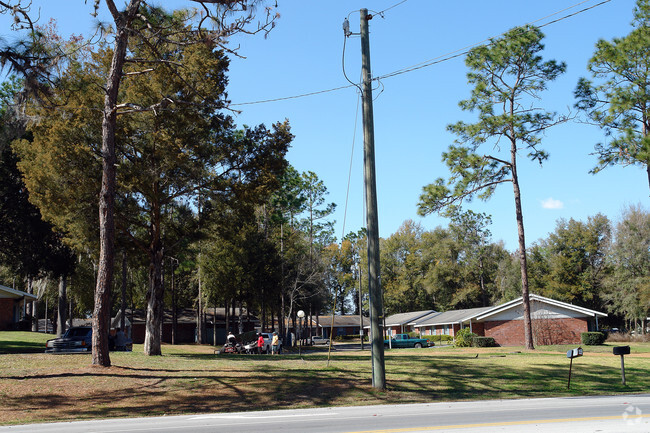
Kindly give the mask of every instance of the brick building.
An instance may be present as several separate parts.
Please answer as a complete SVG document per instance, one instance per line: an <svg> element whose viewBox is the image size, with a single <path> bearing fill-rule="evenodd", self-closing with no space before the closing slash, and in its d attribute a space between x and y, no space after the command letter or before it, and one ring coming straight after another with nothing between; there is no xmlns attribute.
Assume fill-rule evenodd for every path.
<svg viewBox="0 0 650 433"><path fill-rule="evenodd" d="M497 344L503 346L524 345L523 301L521 297L497 306L451 311L440 313L432 313L415 321L410 324L422 335L432 335L445 334L453 336L459 329L468 328L477 335L494 338ZM562 344L578 344L581 340L581 333L598 330L598 319L608 316L607 314L570 304L537 295L530 294L530 304L534 343L539 345Z"/></svg>
<svg viewBox="0 0 650 433"><path fill-rule="evenodd" d="M0 330L13 330L20 320L24 318L25 306L26 304L37 300L37 296L24 292L0 285Z"/></svg>

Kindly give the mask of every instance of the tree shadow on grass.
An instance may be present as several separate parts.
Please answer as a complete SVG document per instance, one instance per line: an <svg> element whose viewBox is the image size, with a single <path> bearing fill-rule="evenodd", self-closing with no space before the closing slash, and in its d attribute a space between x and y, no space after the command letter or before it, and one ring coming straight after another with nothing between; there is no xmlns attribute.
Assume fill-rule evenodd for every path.
<svg viewBox="0 0 650 433"><path fill-rule="evenodd" d="M37 342L11 341L11 342L4 341L0 343L0 354L11 354L34 353L43 353L45 350L45 346L43 343Z"/></svg>
<svg viewBox="0 0 650 433"><path fill-rule="evenodd" d="M494 362L482 354L478 357L463 353L443 356L386 356L388 390L383 392L372 387L369 356L356 355L334 358L330 368L323 368L327 355L310 356L300 363L298 355L242 357L249 364L214 364L214 368L198 369L117 366L107 369L87 369L77 372L40 373L30 376L4 376L0 379L13 390L2 395L3 404L0 410L0 422L17 421L85 419L103 417L149 416L168 414L225 412L357 404L400 403L507 398L525 398L648 391L643 379L647 374L647 368L631 366L627 369L628 387L621 386L619 368L585 365L574 362L571 390L567 390L568 366L545 357L537 358L523 368L509 366L506 361ZM292 365L282 364L282 360L292 360ZM203 355L186 357L204 360Z"/></svg>

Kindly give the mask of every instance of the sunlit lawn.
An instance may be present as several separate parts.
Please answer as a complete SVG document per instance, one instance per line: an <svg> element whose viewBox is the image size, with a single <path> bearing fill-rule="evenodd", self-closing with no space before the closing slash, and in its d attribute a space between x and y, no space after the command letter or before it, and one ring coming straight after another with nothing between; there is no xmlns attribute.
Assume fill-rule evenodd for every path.
<svg viewBox="0 0 650 433"><path fill-rule="evenodd" d="M471 349L441 348L391 350L386 352L387 391L381 392L371 387L371 367L369 351L334 351L328 364L326 351L274 356L228 355L214 356L212 346L163 346L163 357L147 357L142 354L142 346L136 345L132 353L111 353L112 368L91 367L89 354L51 355L41 353L0 355L0 424L93 418L256 410L336 405L429 402L437 401L587 395L648 392L650 388L650 343L631 343L632 355L625 358L627 387L621 384L620 357L612 355L611 346L586 347L584 356L574 360L571 390L567 389L569 362L565 353L571 346L541 347L531 353L518 348ZM0 333L0 350L7 345L5 333Z"/></svg>

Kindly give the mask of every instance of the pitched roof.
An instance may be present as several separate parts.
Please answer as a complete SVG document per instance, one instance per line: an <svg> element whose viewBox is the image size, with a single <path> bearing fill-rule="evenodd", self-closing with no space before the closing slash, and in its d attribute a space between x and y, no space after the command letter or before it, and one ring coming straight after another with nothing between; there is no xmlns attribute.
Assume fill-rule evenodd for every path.
<svg viewBox="0 0 650 433"><path fill-rule="evenodd" d="M586 316L592 317L596 316L601 317L607 317L607 314L593 310L545 297L535 294L530 294L529 298L531 302L535 301L571 310ZM480 315L476 316L476 320L483 320L489 317L515 307L515 306L523 304L523 297L518 298L494 307Z"/></svg>
<svg viewBox="0 0 650 433"><path fill-rule="evenodd" d="M34 295L18 290L13 289L2 285L0 285L0 298L6 298L19 299L24 297L26 301L30 302L38 300L38 297Z"/></svg>
<svg viewBox="0 0 650 433"><path fill-rule="evenodd" d="M385 327L395 326L399 326L411 323L425 316L430 315L437 312L434 310L425 310L421 311L402 313L395 314L388 316L385 320Z"/></svg>
<svg viewBox="0 0 650 433"><path fill-rule="evenodd" d="M482 321L492 316L515 307L523 303L523 297L518 298L496 306L459 310L453 310L445 312L431 314L409 323L417 327L441 325L447 325L457 323L463 323L471 320ZM534 294L529 294L530 302L539 302L570 310L589 317L606 317L607 314L571 304L559 301Z"/></svg>
<svg viewBox="0 0 650 433"><path fill-rule="evenodd" d="M453 310L445 312L429 314L429 315L422 317L410 323L416 327L442 325L446 325L463 322L475 317L478 315L494 308L495 307L480 307L469 309Z"/></svg>
<svg viewBox="0 0 650 433"><path fill-rule="evenodd" d="M333 316L329 315L325 315L321 316L318 316L318 322L320 326L324 328L332 326L332 317L334 317L334 326L339 327L358 327L360 323L359 315L337 315ZM368 324L368 318L364 316L364 325ZM312 326L315 326L316 321L312 319Z"/></svg>

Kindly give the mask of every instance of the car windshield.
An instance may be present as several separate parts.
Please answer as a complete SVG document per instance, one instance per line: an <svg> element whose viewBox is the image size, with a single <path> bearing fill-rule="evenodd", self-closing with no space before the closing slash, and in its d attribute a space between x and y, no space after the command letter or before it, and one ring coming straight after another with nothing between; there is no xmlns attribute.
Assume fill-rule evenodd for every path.
<svg viewBox="0 0 650 433"><path fill-rule="evenodd" d="M70 328L65 334L66 337L81 337L90 334L91 330L90 328Z"/></svg>

